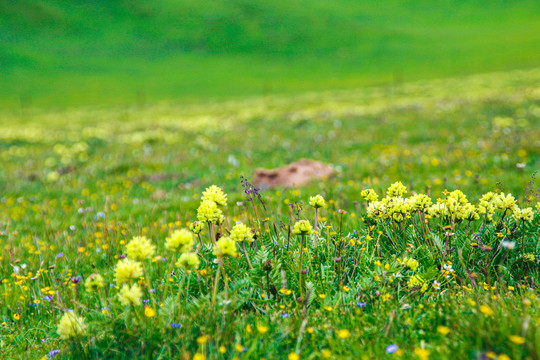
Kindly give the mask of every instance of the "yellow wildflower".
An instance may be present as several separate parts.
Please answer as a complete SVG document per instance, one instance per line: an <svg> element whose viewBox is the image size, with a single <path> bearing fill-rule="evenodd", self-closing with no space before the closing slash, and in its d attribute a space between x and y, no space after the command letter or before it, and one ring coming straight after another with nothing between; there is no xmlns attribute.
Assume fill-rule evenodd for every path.
<svg viewBox="0 0 540 360"><path fill-rule="evenodd" d="M118 297L122 305L126 306L141 305L142 291L138 284L134 284L130 286L128 285L124 285L119 292Z"/></svg>
<svg viewBox="0 0 540 360"><path fill-rule="evenodd" d="M219 239L214 247L214 255L217 256L231 256L231 257L236 255L236 243L229 237L223 237Z"/></svg>
<svg viewBox="0 0 540 360"><path fill-rule="evenodd" d="M61 339L67 339L83 335L86 331L86 326L83 318L78 316L72 311L69 311L64 313L58 325L57 332Z"/></svg>
<svg viewBox="0 0 540 360"><path fill-rule="evenodd" d="M89 276L85 282L85 287L87 291L91 292L95 292L104 287L105 283L104 282L104 278L99 274L93 274Z"/></svg>
<svg viewBox="0 0 540 360"><path fill-rule="evenodd" d="M254 242L252 230L242 223L237 223L232 229L230 233L230 238L236 242L243 242L241 241Z"/></svg>
<svg viewBox="0 0 540 360"><path fill-rule="evenodd" d="M150 258L154 255L156 248L149 239L144 236L137 236L132 239L126 246L126 253L129 258L135 260L142 260Z"/></svg>
<svg viewBox="0 0 540 360"><path fill-rule="evenodd" d="M175 265L186 270L188 270L197 269L200 263L200 260L196 253L191 252L187 252L189 253L183 253L178 260Z"/></svg>
<svg viewBox="0 0 540 360"><path fill-rule="evenodd" d="M117 284L119 285L140 277L143 275L143 270L141 265L139 262L126 258L119 261L115 268L115 276Z"/></svg>
<svg viewBox="0 0 540 360"><path fill-rule="evenodd" d="M168 238L167 236L165 246L169 251L176 252L184 253L186 252L190 252L193 248L195 242L193 234L189 230L185 229L181 229L179 230L175 230Z"/></svg>

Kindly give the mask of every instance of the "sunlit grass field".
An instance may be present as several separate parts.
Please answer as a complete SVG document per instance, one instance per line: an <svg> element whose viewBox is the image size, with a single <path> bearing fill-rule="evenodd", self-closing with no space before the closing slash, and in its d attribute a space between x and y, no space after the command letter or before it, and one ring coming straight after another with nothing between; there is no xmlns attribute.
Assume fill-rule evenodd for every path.
<svg viewBox="0 0 540 360"><path fill-rule="evenodd" d="M540 69L534 69L365 88L352 91L316 92L291 97L271 96L181 105L166 102L128 107L82 107L59 111L25 108L0 114L0 196L1 294L0 357L4 359L74 358L219 359L468 359L536 359L540 354L538 279L539 249L539 196L536 175L540 161ZM336 175L301 188L255 191L247 182L255 168L280 166L301 158L312 158L332 165ZM201 199L202 192L214 183L228 195L210 191ZM382 203L377 203L365 189L374 189ZM320 193L325 202L309 200Z"/></svg>
<svg viewBox="0 0 540 360"><path fill-rule="evenodd" d="M453 1L401 0L366 1L346 0L329 1L319 0L236 0L232 1L216 0L119 0L83 2L76 0L26 0L0 2L0 106L9 108L32 107L63 108L77 105L128 105L144 102L150 105L160 100L189 101L211 98L226 99L257 95L292 94L314 91L356 88L360 86L399 83L415 80L538 67L540 63L540 3L534 0Z"/></svg>

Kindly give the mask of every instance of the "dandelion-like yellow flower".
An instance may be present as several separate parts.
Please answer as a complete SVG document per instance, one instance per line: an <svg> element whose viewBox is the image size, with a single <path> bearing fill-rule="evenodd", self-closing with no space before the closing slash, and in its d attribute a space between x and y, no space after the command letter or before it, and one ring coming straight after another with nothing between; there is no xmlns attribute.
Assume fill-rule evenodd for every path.
<svg viewBox="0 0 540 360"><path fill-rule="evenodd" d="M490 316L494 314L494 313L490 306L486 305L481 305L479 308L480 312L481 312L485 315Z"/></svg>
<svg viewBox="0 0 540 360"><path fill-rule="evenodd" d="M419 348L415 348L414 351L414 353L418 356L420 360L425 360L429 359L430 351L426 349Z"/></svg>
<svg viewBox="0 0 540 360"><path fill-rule="evenodd" d="M82 317L77 316L73 311L67 311L61 318L57 328L57 332L61 339L65 340L71 338L77 337L85 334L87 328Z"/></svg>
<svg viewBox="0 0 540 360"><path fill-rule="evenodd" d="M145 316L151 318L151 317L155 317L156 315L157 314L155 309L149 306L147 306L144 308L144 312Z"/></svg>
<svg viewBox="0 0 540 360"><path fill-rule="evenodd" d="M437 331L444 336L445 335L449 334L451 330L449 327L441 325L440 325L438 326L437 327Z"/></svg>
<svg viewBox="0 0 540 360"><path fill-rule="evenodd" d="M249 242L254 242L252 230L242 223L237 223L232 229L230 234L230 238L235 241L238 242L246 241Z"/></svg>
<svg viewBox="0 0 540 360"><path fill-rule="evenodd" d="M257 324L257 330L260 334L264 334L268 332L269 329L268 326L262 325L261 324Z"/></svg>
<svg viewBox="0 0 540 360"><path fill-rule="evenodd" d="M89 276L85 282L85 287L87 291L91 292L95 292L99 290L104 287L105 283L104 282L104 278L99 274L93 274Z"/></svg>
<svg viewBox="0 0 540 360"><path fill-rule="evenodd" d="M288 356L288 360L300 360L300 358L299 354L295 353L289 353Z"/></svg>
<svg viewBox="0 0 540 360"><path fill-rule="evenodd" d="M218 223L222 216L222 212L214 201L208 200L203 200L197 210L197 217L199 221L209 223Z"/></svg>
<svg viewBox="0 0 540 360"><path fill-rule="evenodd" d="M170 251L183 253L190 252L193 248L195 242L194 238L193 233L186 229L181 229L179 230L175 230L170 236L166 238L166 242L165 244L166 248Z"/></svg>
<svg viewBox="0 0 540 360"><path fill-rule="evenodd" d="M141 263L134 260L127 258L124 259L119 261L115 268L115 276L117 284L122 284L127 283L134 279L141 277L143 274L143 269Z"/></svg>
<svg viewBox="0 0 540 360"><path fill-rule="evenodd" d="M509 338L510 341L516 344L521 345L525 343L526 342L525 338L522 337L517 335L510 335Z"/></svg>
<svg viewBox="0 0 540 360"><path fill-rule="evenodd" d="M130 286L129 285L125 285L121 288L119 294L118 292L118 297L121 304L125 306L141 305L142 291L138 284L134 284Z"/></svg>
<svg viewBox="0 0 540 360"><path fill-rule="evenodd" d="M387 196L390 197L397 197L402 196L407 193L407 189L402 183L398 181L390 185L387 191Z"/></svg>
<svg viewBox="0 0 540 360"><path fill-rule="evenodd" d="M349 336L351 335L349 330L345 329L342 329L338 331L337 334L339 338L344 339L351 337Z"/></svg>
<svg viewBox="0 0 540 360"><path fill-rule="evenodd" d="M203 194L200 200L207 201L212 201L218 205L222 206L226 206L227 204L227 196L220 187L216 186L217 185L213 185L209 187L203 192Z"/></svg>
<svg viewBox="0 0 540 360"><path fill-rule="evenodd" d="M313 230L311 225L309 221L305 220L299 220L294 224L293 228L292 233L296 235L304 235L311 234Z"/></svg>
<svg viewBox="0 0 540 360"><path fill-rule="evenodd" d="M235 241L233 240L229 237L223 237L219 239L214 247L214 252L213 252L215 256L235 256L237 250Z"/></svg>
<svg viewBox="0 0 540 360"><path fill-rule="evenodd" d="M204 228L204 223L199 221L195 221L191 223L189 227L191 231L195 234L199 234Z"/></svg>
<svg viewBox="0 0 540 360"><path fill-rule="evenodd" d="M366 190L362 190L360 194L366 201L370 203L374 202L378 200L378 196L376 192L372 189L364 189Z"/></svg>
<svg viewBox="0 0 540 360"><path fill-rule="evenodd" d="M150 258L155 254L156 247L152 243L149 239L144 236L137 236L132 239L126 246L126 253L129 258L135 260L142 260Z"/></svg>
<svg viewBox="0 0 540 360"><path fill-rule="evenodd" d="M191 252L187 252L189 253L183 253L180 257L178 261L176 263L177 266L186 270L188 270L197 269L200 263L200 260L196 253Z"/></svg>
<svg viewBox="0 0 540 360"><path fill-rule="evenodd" d="M320 208L324 207L326 203L325 202L324 198L319 194L318 195L310 197L309 202L310 206L311 206L314 208Z"/></svg>

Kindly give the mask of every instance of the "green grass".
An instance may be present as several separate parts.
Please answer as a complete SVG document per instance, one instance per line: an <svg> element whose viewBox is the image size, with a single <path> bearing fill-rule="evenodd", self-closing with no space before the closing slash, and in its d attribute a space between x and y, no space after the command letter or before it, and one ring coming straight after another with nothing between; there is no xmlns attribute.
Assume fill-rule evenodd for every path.
<svg viewBox="0 0 540 360"><path fill-rule="evenodd" d="M14 3L0 2L0 58L3 83L0 89L0 105L10 108L29 106L56 108L94 104L126 105L143 102L152 104L157 101L189 102L209 98L226 98L270 94L291 94L315 90L350 89L365 85L387 84L418 79L446 77L473 73L536 67L540 64L540 5L535 1L441 1L436 4L426 1L385 1L361 2L350 0L328 1L217 1L101 1L84 4L74 1L48 1L27 0Z"/></svg>
<svg viewBox="0 0 540 360"><path fill-rule="evenodd" d="M269 96L181 105L168 103L124 107L86 107L64 110L4 110L0 115L0 280L0 349L3 359L47 358L49 350L60 350L56 358L87 358L220 359L292 359L328 358L477 359L536 359L539 355L539 208L530 222L516 221L510 211L497 210L492 220L459 221L453 214L420 222L427 216L413 212L402 222L369 216L360 190L373 187L382 198L390 184L400 180L409 187L407 195L426 192L434 202L450 197L446 191L462 190L475 206L486 191L513 193L520 208L535 207L540 200L535 175L540 163L540 91L540 70L536 69L341 91L313 93L299 96ZM212 183L220 186L228 193L228 206L223 209L226 222L213 228L226 236L238 220L259 231L256 243L246 246L253 270L238 243L239 256L224 258L218 281L216 259L207 226L192 249L200 260L199 269L188 272L174 265L180 254L169 251L164 244L171 232L196 221L201 192ZM332 179L316 181L301 189L274 189L261 192L265 207L257 200L252 204L239 182L241 174L248 178L256 167L276 167L305 156L333 164L337 172ZM156 258L143 260L144 277L133 280L142 288L145 305L158 313L148 318L143 305L123 306L119 301L114 268L133 236L146 235L156 246ZM304 239L288 232L297 219L307 219L314 225L315 212L308 204L309 196L322 193L328 205L319 211L320 239L315 247L312 234ZM85 334L68 340L60 339L56 328L66 309L73 309L88 325ZM83 283L95 272L104 276L105 287L96 293L87 290ZM418 260L418 270L402 265L406 257ZM415 286L410 278L418 274L424 282ZM391 355L385 350L393 343L400 348ZM513 250L504 247L504 240L516 244ZM444 272L450 261L453 272Z"/></svg>

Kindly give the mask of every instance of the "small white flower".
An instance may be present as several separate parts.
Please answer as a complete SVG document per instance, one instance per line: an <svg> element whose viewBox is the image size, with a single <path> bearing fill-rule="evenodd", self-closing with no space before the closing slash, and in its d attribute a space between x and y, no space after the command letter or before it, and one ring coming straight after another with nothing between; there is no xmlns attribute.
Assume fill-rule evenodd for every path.
<svg viewBox="0 0 540 360"><path fill-rule="evenodd" d="M515 241L502 241L501 244L501 246L509 250L510 250L514 249L516 244Z"/></svg>

